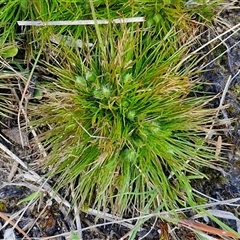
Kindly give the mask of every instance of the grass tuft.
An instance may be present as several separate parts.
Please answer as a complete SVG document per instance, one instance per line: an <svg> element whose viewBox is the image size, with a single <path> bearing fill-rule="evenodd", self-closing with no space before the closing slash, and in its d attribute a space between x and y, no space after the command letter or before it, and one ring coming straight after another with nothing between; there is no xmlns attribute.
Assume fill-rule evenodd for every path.
<svg viewBox="0 0 240 240"><path fill-rule="evenodd" d="M205 134L204 129L213 121L213 112L204 108L207 97L191 97L191 92L195 83L191 82L187 73L182 69L177 72L175 67L184 56L187 46L181 48L173 53L176 43L169 40L176 36L171 31L163 39L161 35L152 34L151 29L127 27L123 25L120 30L114 26L102 27L98 26L98 31L101 41L92 48L73 51L63 47L61 51L66 58L59 64L61 57L53 59L55 66L48 64L49 71L57 77L48 87L49 91L45 102L37 106L37 111L41 113L41 118L34 124L48 124L51 128L43 134L43 140L46 148L50 150L46 165L51 167L50 176L58 176L57 190L73 181L75 185L76 199L82 207L86 205L99 208L110 207L114 213L121 215L129 211L131 206L135 207L138 211L143 211L148 206L153 209L163 205L163 209L170 210L179 206L194 205L194 197L192 193L191 180L206 177L201 171L202 166L212 167L214 163L214 149L206 145L204 141Z"/></svg>

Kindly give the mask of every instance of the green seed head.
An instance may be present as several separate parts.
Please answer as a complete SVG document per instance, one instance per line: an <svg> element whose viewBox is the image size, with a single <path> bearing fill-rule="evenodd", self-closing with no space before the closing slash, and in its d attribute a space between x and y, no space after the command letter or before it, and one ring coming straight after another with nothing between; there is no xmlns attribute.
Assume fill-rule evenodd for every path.
<svg viewBox="0 0 240 240"><path fill-rule="evenodd" d="M134 121L136 115L135 111L132 110L127 113L127 117L130 121Z"/></svg>
<svg viewBox="0 0 240 240"><path fill-rule="evenodd" d="M109 98L111 93L110 88L106 86L102 86L102 93L105 98Z"/></svg>

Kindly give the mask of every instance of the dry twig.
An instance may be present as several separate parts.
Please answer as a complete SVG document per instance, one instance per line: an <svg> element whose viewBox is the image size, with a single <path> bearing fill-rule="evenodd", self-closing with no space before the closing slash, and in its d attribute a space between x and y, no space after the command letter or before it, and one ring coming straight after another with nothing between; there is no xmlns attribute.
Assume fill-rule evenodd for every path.
<svg viewBox="0 0 240 240"><path fill-rule="evenodd" d="M18 25L21 26L61 26L68 25L66 26L75 25L94 25L95 23L95 21L93 20L76 20L74 21L51 21L47 22L39 21L17 21ZM126 23L143 22L145 21L144 17L134 17L130 18L121 18L110 20L96 20L97 25L98 24L108 24L112 22L113 23L117 24Z"/></svg>
<svg viewBox="0 0 240 240"><path fill-rule="evenodd" d="M17 225L3 213L1 211L0 213L0 218L1 218L9 224L13 226L14 229L15 227L18 231L18 232L22 234L26 239L31 240L31 238Z"/></svg>

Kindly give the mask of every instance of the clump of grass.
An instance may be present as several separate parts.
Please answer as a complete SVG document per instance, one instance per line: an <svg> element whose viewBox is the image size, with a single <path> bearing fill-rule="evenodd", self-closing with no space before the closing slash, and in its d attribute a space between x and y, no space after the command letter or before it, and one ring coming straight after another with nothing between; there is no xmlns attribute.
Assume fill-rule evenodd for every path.
<svg viewBox="0 0 240 240"><path fill-rule="evenodd" d="M113 26L98 28L100 43L92 49L84 49L80 52L61 49L65 57L64 61L56 60L47 66L56 77L52 84L48 86L49 91L45 102L38 106L34 113L42 116L35 124L48 124L51 128L43 134L43 142L49 151L49 155L46 161L46 166L51 166L50 176L58 176L57 190L70 183L74 183L77 200L81 207L88 205L99 209L108 206L112 211L121 215L133 206L141 212L145 207L171 210L178 206L194 205L194 197L191 190L191 180L205 177L201 170L202 166L212 167L214 160L214 150L206 145L204 140L206 125L212 122L213 110L204 109L205 98L190 97L194 83L190 81L187 72L176 66L183 56L187 46L172 54L174 42L169 41L174 33L170 32L163 39L158 35L152 34L151 29L122 27L119 31Z"/></svg>
<svg viewBox="0 0 240 240"><path fill-rule="evenodd" d="M44 0L14 0L10 1L0 0L1 11L0 20L0 42L2 43L16 41L28 41L28 43L45 41L49 40L49 37L54 34L69 34L77 39L83 35L85 30L84 26L62 26L37 28L21 27L21 28L17 25L17 21L31 20L34 21L49 21L91 19L92 15L90 5L91 1L73 0L75 1L57 0L50 1L51 3ZM131 1L120 0L122 1L113 1L99 0L94 2L94 6L96 10L96 17L99 19L110 19L122 17L124 18L129 17L140 16L145 17L148 25L155 29L156 32L161 32L163 37L171 29L172 25L177 25L179 29L187 29L189 25L189 16L194 14L198 16L199 19L210 20L214 14L215 7L219 1L213 1L210 3L206 0L187 1L183 0L159 0ZM181 17L180 21L177 20ZM90 38L95 36L91 35Z"/></svg>

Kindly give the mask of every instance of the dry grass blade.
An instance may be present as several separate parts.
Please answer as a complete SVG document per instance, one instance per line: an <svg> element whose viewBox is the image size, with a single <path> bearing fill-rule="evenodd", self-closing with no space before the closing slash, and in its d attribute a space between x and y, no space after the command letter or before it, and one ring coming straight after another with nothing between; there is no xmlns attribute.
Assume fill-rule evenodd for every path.
<svg viewBox="0 0 240 240"><path fill-rule="evenodd" d="M82 226L80 216L79 206L78 208L76 203L75 203L73 208L74 210L74 218L76 222L78 237L81 239L83 239L82 230ZM72 183L71 186L71 193L73 198L75 198L74 193L74 188Z"/></svg>
<svg viewBox="0 0 240 240"><path fill-rule="evenodd" d="M202 45L198 48L189 54L180 62L179 63L176 67L177 70L180 66L181 66L183 62L185 62L189 59L194 55L197 54L205 48L213 43L217 40L218 40L221 42L218 44L213 48L210 50L212 51L221 45L222 45L222 42L224 42L237 32L238 32L240 27L240 23L239 23L235 25L230 27L229 29L218 35L215 38L211 39L204 44ZM204 65L202 68L206 68L209 65L214 61L217 59L213 59L213 60ZM201 57L201 58L197 60L200 61L206 57L210 52L207 53L207 54ZM217 57L219 57L224 54L227 53L228 49L223 53L221 53L221 55ZM224 38L225 34L227 37ZM228 34L230 35L227 35Z"/></svg>
<svg viewBox="0 0 240 240"><path fill-rule="evenodd" d="M213 234L220 236L224 236L228 237L239 238L239 235L228 231L219 229L214 227L209 226L203 223L198 222L191 220L179 220L179 223L184 226L191 227L195 229L201 230L202 231Z"/></svg>

